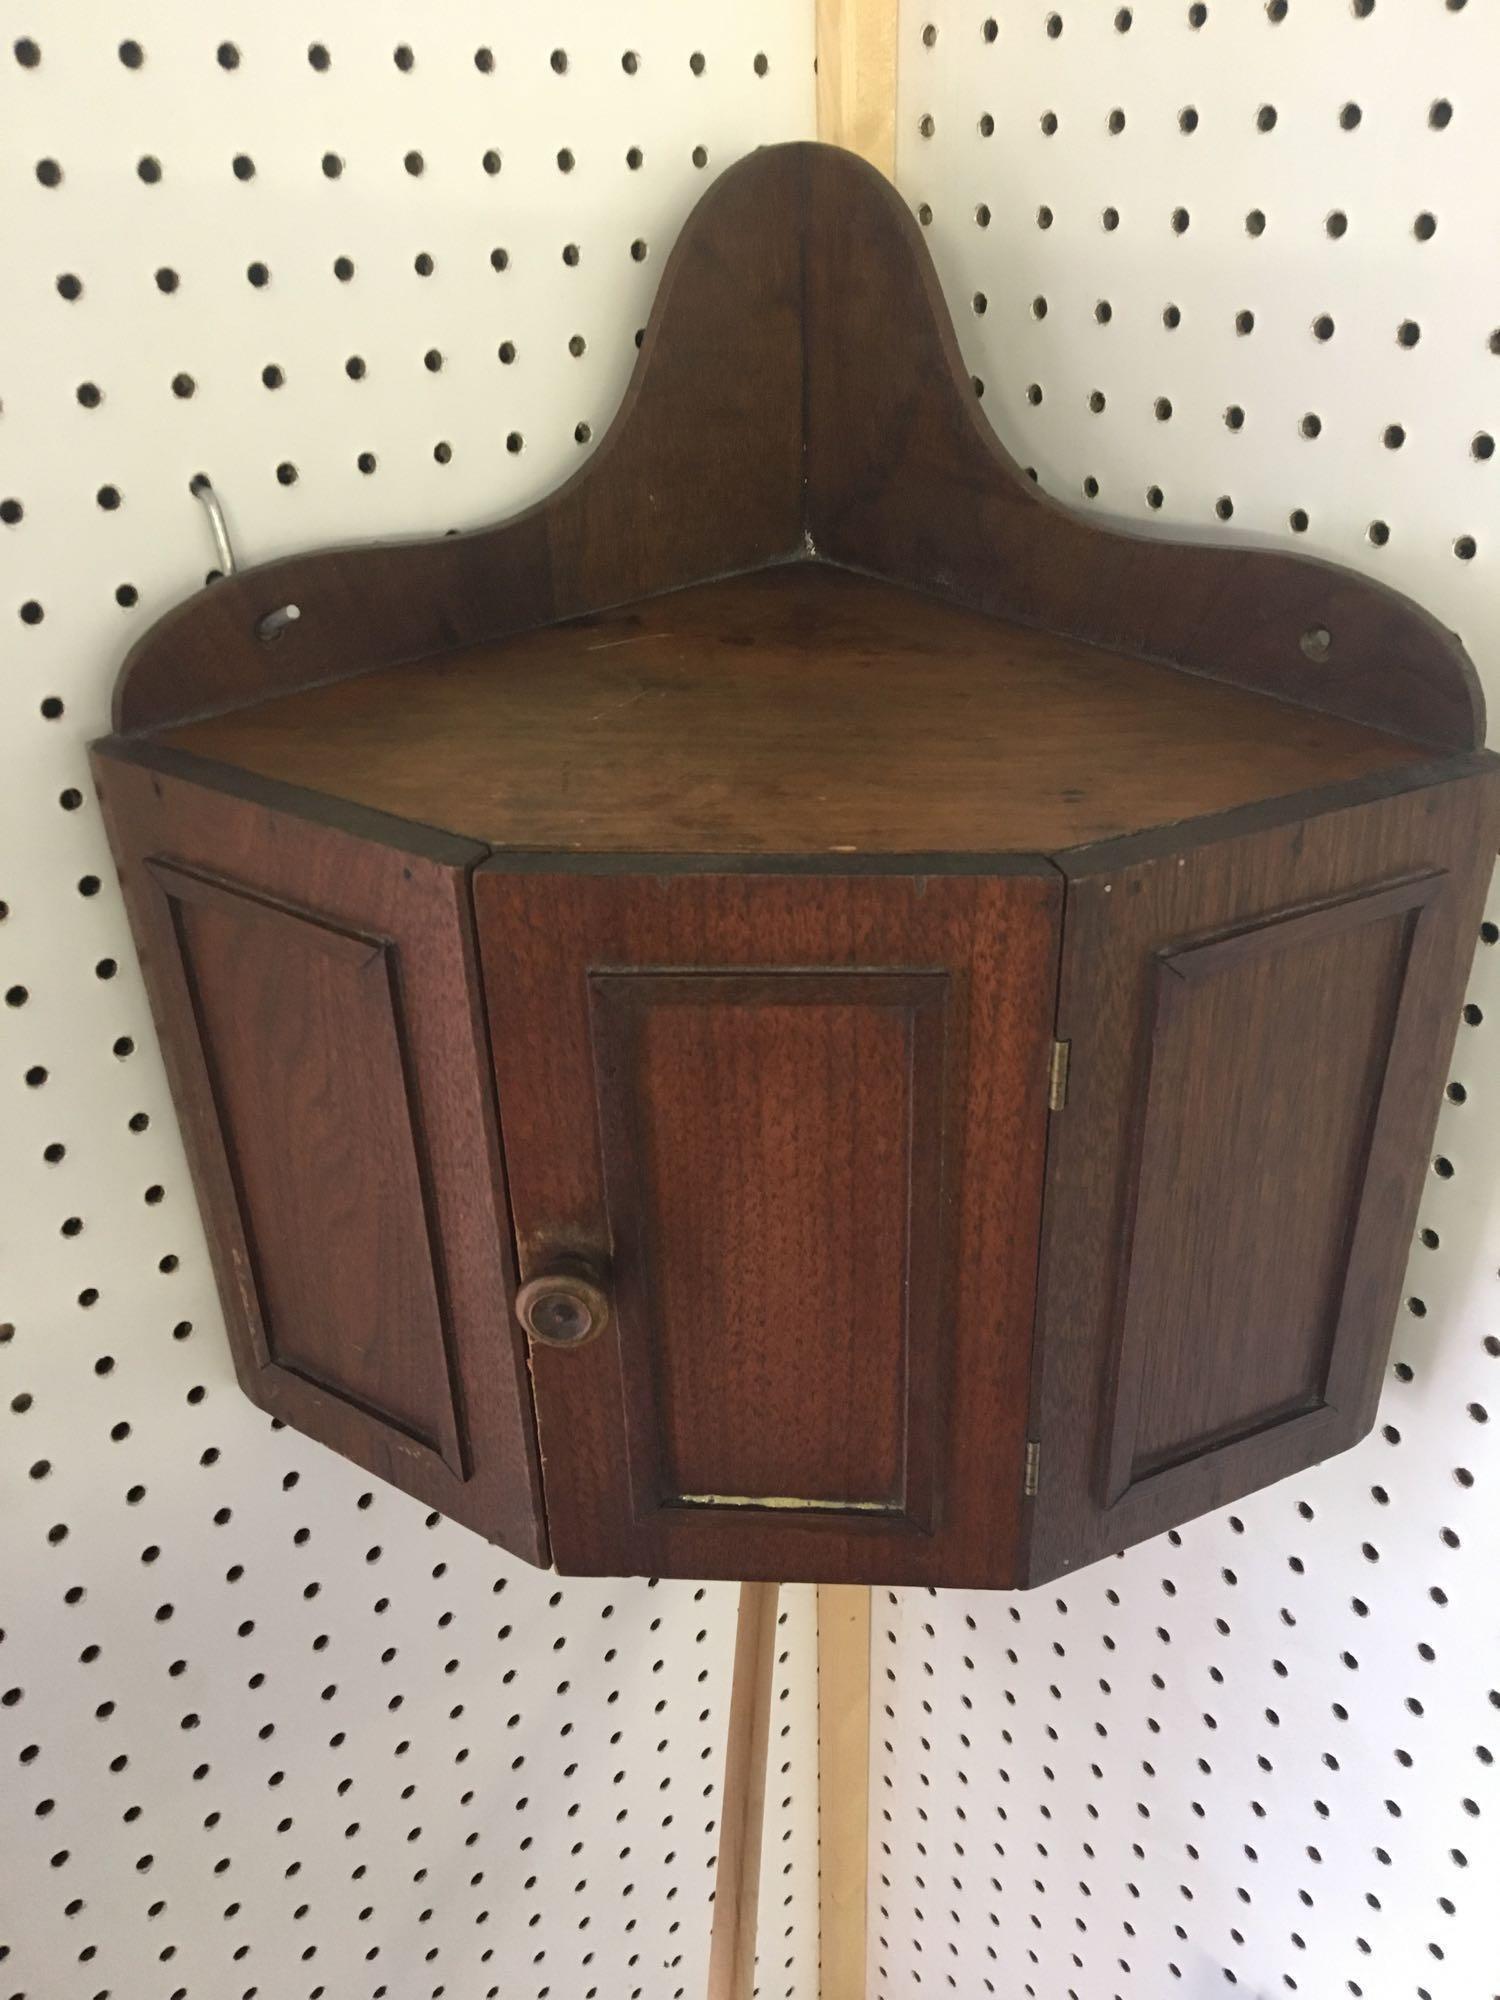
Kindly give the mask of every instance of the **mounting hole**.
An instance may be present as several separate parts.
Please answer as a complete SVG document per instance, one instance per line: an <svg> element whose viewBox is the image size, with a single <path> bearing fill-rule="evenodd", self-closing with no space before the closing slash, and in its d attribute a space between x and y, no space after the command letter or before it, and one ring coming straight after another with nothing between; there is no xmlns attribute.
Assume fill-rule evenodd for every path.
<svg viewBox="0 0 1500 2000"><path fill-rule="evenodd" d="M1303 632L1299 641L1300 648L1305 658L1314 663L1323 663L1329 656L1332 644L1332 635L1326 627L1314 626Z"/></svg>

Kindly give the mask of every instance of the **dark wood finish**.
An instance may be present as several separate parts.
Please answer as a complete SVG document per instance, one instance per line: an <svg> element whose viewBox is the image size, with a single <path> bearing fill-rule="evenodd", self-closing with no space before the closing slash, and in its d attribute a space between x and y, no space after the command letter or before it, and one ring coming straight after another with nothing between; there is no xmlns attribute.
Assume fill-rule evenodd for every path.
<svg viewBox="0 0 1500 2000"><path fill-rule="evenodd" d="M358 822L332 827L171 774L147 747L100 762L105 807L192 1162L241 1384L263 1408L535 1562L547 1559L522 1341L509 1313L510 1251L498 1211L500 1172L479 1012L466 872L479 850L414 828L401 844Z"/></svg>
<svg viewBox="0 0 1500 2000"><path fill-rule="evenodd" d="M1152 1024L1130 1215L1122 1258L1120 1356L1107 1448L1106 1496L1111 1507L1135 1489L1241 1441L1327 1416L1358 1401L1366 1358L1353 1278L1367 1255L1375 1212L1362 1206L1363 1187L1382 1146L1382 1113L1395 1105L1390 1062L1411 996L1406 977L1422 919L1446 882L1444 874L1427 874L1302 908L1154 956Z"/></svg>
<svg viewBox="0 0 1500 2000"><path fill-rule="evenodd" d="M1500 824L1500 786L1492 770L1191 849L1131 856L1130 844L1064 861L1069 876L1058 1031L1071 1047L1067 1108L1053 1118L1042 1260L1036 1418L1043 1468L1030 1556L1030 1579L1040 1581L1226 1502L1356 1442L1372 1422L1445 1062Z"/></svg>
<svg viewBox="0 0 1500 2000"><path fill-rule="evenodd" d="M647 604L447 657L315 689L170 731L164 740L184 750L501 846L703 852L1053 851L1411 764L1431 754L1376 731L974 613L859 575L801 563L662 596Z"/></svg>
<svg viewBox="0 0 1500 2000"><path fill-rule="evenodd" d="M1299 557L1131 535L1061 510L1007 457L980 416L919 230L892 189L848 154L796 145L760 151L719 177L672 251L620 417L574 477L528 513L476 534L299 557L220 582L162 621L128 660L96 769L197 1178L242 1381L263 1406L534 1561L547 1558L533 1395L554 1549L565 1570L1006 1586L1054 1577L1351 1444L1371 1422L1447 1046L1500 822L1500 760L1482 751L1479 687L1459 643L1414 605L1367 581ZM291 602L302 615L263 640L262 619ZM1072 1051L1065 1100L1052 1036Z"/></svg>
<svg viewBox="0 0 1500 2000"><path fill-rule="evenodd" d="M1482 742L1485 713L1476 675L1457 638L1411 600L1333 565L1286 553L1180 542L1099 525L1042 494L997 440L973 393L936 275L915 222L895 190L861 162L806 149L807 529L821 557L934 589L980 608L1117 650L1149 657L1453 750ZM1321 631L1332 641L1325 657L1314 664L1302 652L1303 635Z"/></svg>
<svg viewBox="0 0 1500 2000"><path fill-rule="evenodd" d="M784 1503L793 1496L817 1507L879 1510L924 1527L932 1522L932 1442L908 1412L931 1409L942 1254L944 1069L950 993L945 972L596 972L590 979L602 1156L612 1237L647 1297L636 1342L655 1389L658 1475L637 1505Z"/></svg>
<svg viewBox="0 0 1500 2000"><path fill-rule="evenodd" d="M698 580L789 558L803 550L801 248L799 148L767 148L719 178L667 257L635 370L616 419L574 476L535 506L497 525L466 534L321 551L268 563L216 583L161 620L131 654L116 690L114 727L131 733L321 682L482 642ZM271 642L256 636L261 618L290 601L302 615ZM201 532L189 512L197 506L184 490L184 533Z"/></svg>
<svg viewBox="0 0 1500 2000"><path fill-rule="evenodd" d="M297 1378L363 1413L462 1480L466 1471L458 1433L457 1390L447 1346L424 1180L431 1179L414 1128L409 1041L396 974L397 940L351 930L324 915L266 901L260 892L148 857L144 871L165 899L236 1202L245 1257L235 1264L240 1300L260 1367Z"/></svg>
<svg viewBox="0 0 1500 2000"><path fill-rule="evenodd" d="M942 879L513 872L499 856L474 877L501 1113L522 1278L575 1254L609 1269L614 1319L603 1337L572 1353L534 1346L531 1355L555 1557L564 1571L999 1584L1016 1581L1024 1473L1024 1431L1060 878L1046 867Z"/></svg>
<svg viewBox="0 0 1500 2000"><path fill-rule="evenodd" d="M1482 742L1483 708L1476 676L1456 638L1407 598L1341 569L1286 553L1177 543L1100 527L1043 497L996 441L976 403L920 232L897 193L864 163L834 148L803 144L761 149L725 172L693 212L667 264L625 403L598 450L559 491L514 520L469 535L292 557L216 584L164 619L131 654L116 695L115 727L130 733L479 643L711 576L814 553L1119 652L1141 654L1450 750ZM262 618L291 601L302 615L269 643L256 635ZM1301 642L1316 631L1329 634L1327 657L1310 663Z"/></svg>

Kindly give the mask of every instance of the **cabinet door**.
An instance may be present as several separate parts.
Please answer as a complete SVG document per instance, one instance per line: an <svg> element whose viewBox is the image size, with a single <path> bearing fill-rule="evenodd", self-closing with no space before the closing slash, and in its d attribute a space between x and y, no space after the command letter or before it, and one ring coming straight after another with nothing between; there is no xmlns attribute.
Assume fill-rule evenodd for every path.
<svg viewBox="0 0 1500 2000"><path fill-rule="evenodd" d="M511 1276L468 891L468 868L483 851L423 829L319 801L167 751L124 747L99 753L96 767L197 1184L241 1383L262 1407L438 1509L536 1561L546 1557L523 1349L509 1311Z"/></svg>
<svg viewBox="0 0 1500 2000"><path fill-rule="evenodd" d="M1242 1496L1353 1444L1372 1423L1495 834L1496 784L1487 775L1174 852L1160 836L1078 858L1068 881L1058 1033L1071 1045L1068 1103L1053 1119L1039 1315L1039 1481L1028 1579L1039 1581Z"/></svg>
<svg viewBox="0 0 1500 2000"><path fill-rule="evenodd" d="M531 1352L553 1555L564 1572L1004 1584L1016 1578L1060 881L1052 871L960 876L641 873L496 857L474 879L503 1137L522 1280L589 1272L607 1296L609 1320L597 1337L566 1346L533 1337Z"/></svg>

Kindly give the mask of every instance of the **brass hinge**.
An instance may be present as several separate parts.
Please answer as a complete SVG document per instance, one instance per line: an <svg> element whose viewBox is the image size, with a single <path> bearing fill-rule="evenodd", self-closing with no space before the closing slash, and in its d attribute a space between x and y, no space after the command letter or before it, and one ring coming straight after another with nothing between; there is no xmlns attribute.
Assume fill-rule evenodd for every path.
<svg viewBox="0 0 1500 2000"><path fill-rule="evenodd" d="M1040 1441L1028 1441L1026 1447L1023 1496L1031 1499L1037 1495L1039 1485Z"/></svg>
<svg viewBox="0 0 1500 2000"><path fill-rule="evenodd" d="M1048 1101L1050 1111L1058 1111L1066 1105L1067 1099L1071 1042L1064 1040L1053 1040L1051 1048Z"/></svg>

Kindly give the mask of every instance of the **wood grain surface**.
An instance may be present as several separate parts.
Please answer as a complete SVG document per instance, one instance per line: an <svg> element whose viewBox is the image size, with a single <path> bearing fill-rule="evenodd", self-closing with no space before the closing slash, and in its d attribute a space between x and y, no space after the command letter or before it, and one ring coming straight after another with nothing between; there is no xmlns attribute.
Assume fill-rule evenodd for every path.
<svg viewBox="0 0 1500 2000"><path fill-rule="evenodd" d="M532 1361L554 1557L563 1572L999 1584L1014 1580L1023 1501L1024 1439L1060 878L1051 868L983 876L807 877L512 871L497 857L474 876L491 1034L521 1274L527 1280L578 1254L609 1270L615 1318L604 1336L572 1352L533 1346Z"/></svg>
<svg viewBox="0 0 1500 2000"><path fill-rule="evenodd" d="M1028 1577L1039 1582L1232 1500L1355 1442L1372 1423L1446 1063L1500 828L1500 775L1487 763L1470 775L1175 852L1124 842L1069 861L1058 1031L1072 1047L1067 1106L1051 1121L1033 1424L1042 1452Z"/></svg>
<svg viewBox="0 0 1500 2000"><path fill-rule="evenodd" d="M827 567L801 564L676 592L615 614L320 688L170 731L164 740L181 749L502 847L671 852L1048 852L1410 764L1428 753L1373 730L944 604L935 598Z"/></svg>
<svg viewBox="0 0 1500 2000"><path fill-rule="evenodd" d="M143 746L96 760L106 814L194 1175L241 1385L260 1406L533 1562L547 1557L524 1349L508 1307L513 1284L467 887L473 847L414 829L404 841L353 814L336 825L174 775L170 755Z"/></svg>
<svg viewBox="0 0 1500 2000"><path fill-rule="evenodd" d="M864 1586L820 1585L817 1591L818 1729L819 2000L868 2000L867 1973L871 1676L871 1591Z"/></svg>
<svg viewBox="0 0 1500 2000"><path fill-rule="evenodd" d="M764 1813L778 1621L779 1586L762 1581L744 1583L740 1590L719 1822L706 2000L754 2000Z"/></svg>
<svg viewBox="0 0 1500 2000"><path fill-rule="evenodd" d="M1479 683L1457 639L1411 601L1353 573L1288 553L1172 541L1104 527L1044 497L993 437L966 374L920 229L893 188L868 164L840 148L804 143L759 149L724 172L695 209L667 263L624 405L596 451L557 492L515 519L471 534L294 556L217 583L168 615L133 650L116 691L115 727L129 733L260 700L272 694L456 650L700 580L812 553L1115 651L1150 656L1447 749L1471 748L1483 738ZM267 643L260 621L290 602L301 617Z"/></svg>

